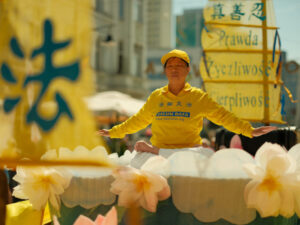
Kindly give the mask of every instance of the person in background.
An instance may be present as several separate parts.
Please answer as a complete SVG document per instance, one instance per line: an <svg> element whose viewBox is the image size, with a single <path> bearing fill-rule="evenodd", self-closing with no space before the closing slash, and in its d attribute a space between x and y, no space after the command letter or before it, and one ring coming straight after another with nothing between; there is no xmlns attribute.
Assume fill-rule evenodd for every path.
<svg viewBox="0 0 300 225"><path fill-rule="evenodd" d="M181 50L174 49L166 54L161 58L161 62L168 80L168 85L153 91L142 108L133 116L121 124L116 126L109 130L102 129L98 131L98 135L106 136L112 138L122 138L127 134L132 134L152 124L152 136L150 140L151 144L144 141L138 141L135 145L135 150L142 152L150 152L158 155L160 147L169 149L182 148L201 146L202 142L200 135L203 125L203 119L204 117L216 124L221 125L232 132L249 137L253 137L262 135L276 129L276 127L268 126L253 128L249 122L240 119L210 98L207 93L198 88L192 86L186 82L186 78L190 71L190 60L188 54Z"/></svg>
<svg viewBox="0 0 300 225"><path fill-rule="evenodd" d="M209 148L213 150L213 148L211 146L211 142L206 138L202 138L202 147L207 148Z"/></svg>

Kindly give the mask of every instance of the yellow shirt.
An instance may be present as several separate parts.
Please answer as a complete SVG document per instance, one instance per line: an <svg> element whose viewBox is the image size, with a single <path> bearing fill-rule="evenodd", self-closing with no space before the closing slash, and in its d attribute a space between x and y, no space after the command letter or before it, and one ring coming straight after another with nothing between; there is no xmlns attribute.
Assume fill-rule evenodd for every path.
<svg viewBox="0 0 300 225"><path fill-rule="evenodd" d="M160 148L175 148L192 147L201 144L201 139L200 135L203 125L203 118L205 117L216 124L224 126L227 129L238 134L242 134L251 138L253 129L249 122L239 119L232 113L228 111L210 98L205 92L198 88L192 87L186 82L184 89L176 96L169 91L167 86L161 88L156 90L150 95L145 104L140 110L139 112L121 124L113 127L109 132L111 138L122 138L127 134L134 133L146 127L152 123L152 136L150 140L153 145Z"/></svg>

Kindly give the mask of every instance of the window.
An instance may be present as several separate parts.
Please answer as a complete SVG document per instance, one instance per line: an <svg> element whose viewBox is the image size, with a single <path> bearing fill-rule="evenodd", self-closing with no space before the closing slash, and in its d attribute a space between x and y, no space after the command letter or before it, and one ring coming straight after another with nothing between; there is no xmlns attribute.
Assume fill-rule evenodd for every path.
<svg viewBox="0 0 300 225"><path fill-rule="evenodd" d="M134 20L138 22L143 23L143 2L139 0L136 0L134 6Z"/></svg>
<svg viewBox="0 0 300 225"><path fill-rule="evenodd" d="M112 15L112 1L108 0L96 0L96 11L109 15Z"/></svg>
<svg viewBox="0 0 300 225"><path fill-rule="evenodd" d="M119 19L122 20L124 19L124 0L119 0Z"/></svg>

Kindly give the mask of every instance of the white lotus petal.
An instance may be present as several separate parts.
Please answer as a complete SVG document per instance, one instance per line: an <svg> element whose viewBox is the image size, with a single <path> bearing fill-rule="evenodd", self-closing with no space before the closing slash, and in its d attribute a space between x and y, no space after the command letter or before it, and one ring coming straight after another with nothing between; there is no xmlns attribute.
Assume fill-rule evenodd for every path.
<svg viewBox="0 0 300 225"><path fill-rule="evenodd" d="M47 151L41 158L41 160L53 160L58 158L58 155L56 150L54 149Z"/></svg>
<svg viewBox="0 0 300 225"><path fill-rule="evenodd" d="M23 199L28 199L28 196L25 194L24 193L22 188L18 185L19 186L14 187L13 192L13 194L12 195L18 198Z"/></svg>
<svg viewBox="0 0 300 225"><path fill-rule="evenodd" d="M261 217L278 216L280 209L280 196L278 192L276 191L272 192L262 191L261 192L259 184L253 188L253 189L249 191L249 194L247 199L248 201L247 203L248 207L254 208L260 213Z"/></svg>
<svg viewBox="0 0 300 225"><path fill-rule="evenodd" d="M125 166L129 165L131 161L134 157L136 155L136 151L129 152L131 151L127 150L126 150L123 155L119 157L117 153L110 154L108 157L113 160L113 162L121 166Z"/></svg>
<svg viewBox="0 0 300 225"><path fill-rule="evenodd" d="M287 154L277 154L279 155L275 155L269 159L266 163L266 172L274 175L275 176L280 176L287 172L291 166L292 165L292 161L291 160L288 156Z"/></svg>
<svg viewBox="0 0 300 225"><path fill-rule="evenodd" d="M117 153L113 153L111 154L110 154L107 156L111 159L118 159L118 154Z"/></svg>
<svg viewBox="0 0 300 225"><path fill-rule="evenodd" d="M129 150L126 150L123 155L119 158L119 165L129 165L131 161L135 156L137 152L135 151L130 152Z"/></svg>
<svg viewBox="0 0 300 225"><path fill-rule="evenodd" d="M87 148L81 145L80 145L76 147L73 152L84 152L89 149L87 149Z"/></svg>
<svg viewBox="0 0 300 225"><path fill-rule="evenodd" d="M20 184L15 188L13 195L15 195L22 198L29 199L34 209L40 210L44 208L46 204L49 199L54 202L55 207L59 207L57 201L57 195L62 194L69 184L72 176L67 172L63 170L59 173L59 169L40 167L30 168L26 168L18 167L17 170L17 174L14 179L18 180Z"/></svg>
<svg viewBox="0 0 300 225"><path fill-rule="evenodd" d="M298 217L300 217L300 190L299 186L294 186L293 188L294 202L295 212L296 212Z"/></svg>
<svg viewBox="0 0 300 225"><path fill-rule="evenodd" d="M109 158L107 153L104 147L102 146L98 146L91 150L90 150L83 146L77 146L72 152L69 148L62 147L57 150L49 150L51 151L45 153L41 158L43 160L63 160L72 161L77 160L81 161L86 160L84 161L99 162L103 162L110 163Z"/></svg>
<svg viewBox="0 0 300 225"><path fill-rule="evenodd" d="M172 175L186 176L199 177L201 173L202 174L205 167L206 167L208 160L207 162L208 157L204 154L194 151L183 152L182 150L171 155L168 159L169 159L172 173Z"/></svg>
<svg viewBox="0 0 300 225"><path fill-rule="evenodd" d="M60 205L60 201L59 197L56 196L51 194L49 197L49 200L51 204L54 209L59 210Z"/></svg>
<svg viewBox="0 0 300 225"><path fill-rule="evenodd" d="M287 151L277 144L265 143L258 151L255 157L257 165L245 165L245 170L252 176L252 180L246 187L244 192L246 201L248 207L252 207L259 211L262 217L281 215L285 217L291 217L295 212L299 214L300 204L300 193L298 190L300 189L300 178L299 171L296 171L296 160L292 157L295 152L287 153ZM297 198L297 191L299 195Z"/></svg>
<svg viewBox="0 0 300 225"><path fill-rule="evenodd" d="M248 176L243 169L243 165L245 164L254 163L254 160L252 156L248 153L242 150L238 149L226 149L218 151L214 154L214 155L209 158L209 162L203 174L203 177L215 179L226 178L224 179L243 178L248 178Z"/></svg>
<svg viewBox="0 0 300 225"><path fill-rule="evenodd" d="M73 155L71 150L67 148L61 147L58 152L58 159L70 159L70 157L74 159L74 158L78 158L77 157L74 153Z"/></svg>
<svg viewBox="0 0 300 225"><path fill-rule="evenodd" d="M248 203L249 193L251 190L256 189L259 184L260 183L254 180L251 180L250 183L249 181L245 187L244 192L244 197L246 204L247 202L248 207L249 207Z"/></svg>
<svg viewBox="0 0 300 225"><path fill-rule="evenodd" d="M276 155L281 154L286 154L286 150L285 150L279 145L266 142L258 149L255 155L255 159L258 164L263 168L266 168L266 165L269 159Z"/></svg>
<svg viewBox="0 0 300 225"><path fill-rule="evenodd" d="M214 150L210 148L206 148L200 147L199 150L200 154L202 154L208 157L212 156L215 152Z"/></svg>
<svg viewBox="0 0 300 225"><path fill-rule="evenodd" d="M300 143L295 145L288 151L288 155L295 160L297 169L296 169L299 173L300 171Z"/></svg>
<svg viewBox="0 0 300 225"><path fill-rule="evenodd" d="M101 152L101 154L103 154L107 155L107 153L106 149L102 146L96 146L93 150L92 148L92 152Z"/></svg>
<svg viewBox="0 0 300 225"><path fill-rule="evenodd" d="M165 177L169 177L170 173L170 161L161 156L156 156L149 158L143 165L140 170L147 171L152 172L152 173L161 175Z"/></svg>
<svg viewBox="0 0 300 225"><path fill-rule="evenodd" d="M283 186L283 187L280 193L281 200L280 215L284 216L284 217L288 218L294 215L295 213L294 200L294 196L292 191L290 188Z"/></svg>
<svg viewBox="0 0 300 225"><path fill-rule="evenodd" d="M263 169L257 166L258 165L252 164L247 163L243 165L243 168L250 178L254 179L255 180L262 180L264 176L264 171L262 170Z"/></svg>
<svg viewBox="0 0 300 225"><path fill-rule="evenodd" d="M300 154L299 152L300 150L300 143L299 143L295 145L288 151L288 154L293 154L297 155Z"/></svg>
<svg viewBox="0 0 300 225"><path fill-rule="evenodd" d="M46 205L50 195L49 190L35 190L27 188L25 191L24 189L24 191L29 198L29 200L32 205L34 209L39 210L43 210L45 206Z"/></svg>

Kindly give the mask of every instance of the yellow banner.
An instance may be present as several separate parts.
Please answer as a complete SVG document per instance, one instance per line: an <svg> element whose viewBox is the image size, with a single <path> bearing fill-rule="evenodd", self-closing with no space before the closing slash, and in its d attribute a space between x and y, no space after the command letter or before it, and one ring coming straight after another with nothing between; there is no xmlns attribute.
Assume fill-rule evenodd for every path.
<svg viewBox="0 0 300 225"><path fill-rule="evenodd" d="M271 118L269 122L283 123L280 112L281 109L280 104L280 86L274 87L274 85L269 85L269 96L264 96L263 91L263 86L255 84L227 83L222 85L215 83L206 83L205 86L206 90L215 101L222 105L227 109L240 117L249 121L263 121L264 117L264 109L266 108L269 110Z"/></svg>
<svg viewBox="0 0 300 225"><path fill-rule="evenodd" d="M0 82L1 88L0 97L1 101L0 110L0 123L5 125L1 130L0 156L10 155L11 151L17 153L18 157L37 159L47 150L62 147L73 149L80 144L91 150L102 141L95 135L96 125L83 100L85 96L93 91L92 71L89 64L90 58L92 27L92 6L90 1L74 0L70 1L52 0L43 0L39 1L33 0L1 0L0 5L0 25L1 29L0 42ZM6 123L7 117L12 122Z"/></svg>
<svg viewBox="0 0 300 225"><path fill-rule="evenodd" d="M261 28L237 27L233 27L221 25L207 25L207 31L203 29L202 36L202 47L206 50L216 49L221 50L254 50L252 51L258 50L262 51L263 46L262 39L263 39L262 34ZM267 41L267 49L271 52L273 48L273 44L276 30L268 30L267 33L268 40Z"/></svg>
<svg viewBox="0 0 300 225"><path fill-rule="evenodd" d="M275 26L275 19L272 0L267 0L259 1L253 0L249 1L235 0L209 0L208 4L204 11L205 25L201 35L203 51L204 53L200 63L200 73L203 79L205 90L220 104L237 115L239 117L251 121L267 123L283 123L281 116L281 107L280 98L282 81L280 77L280 53L277 29Z"/></svg>
<svg viewBox="0 0 300 225"><path fill-rule="evenodd" d="M241 24L245 25L249 24L254 25L261 25L262 20L267 20L267 26L275 26L275 19L274 21L275 16L273 8L273 4L272 0L266 0L266 5L260 0L251 0L247 1L243 0L232 0L228 1L224 0L210 0L205 8L204 13L204 18L206 22L210 22L219 23L217 22L226 23ZM266 7L267 15L263 15L263 8Z"/></svg>
<svg viewBox="0 0 300 225"><path fill-rule="evenodd" d="M263 63L263 57L261 53L250 54L248 53L236 53L234 54L226 52L218 53L220 52L206 52L205 55L205 60L202 56L200 67L200 71L202 78L206 81L210 82L211 80L224 81L253 81L263 82L264 76L268 76L268 81L275 82L277 79L276 71L278 63L272 63L272 54L268 54L267 62L267 66L264 70ZM274 62L278 62L279 58L279 52L277 52Z"/></svg>

